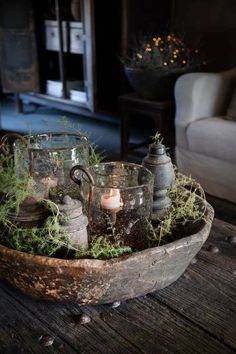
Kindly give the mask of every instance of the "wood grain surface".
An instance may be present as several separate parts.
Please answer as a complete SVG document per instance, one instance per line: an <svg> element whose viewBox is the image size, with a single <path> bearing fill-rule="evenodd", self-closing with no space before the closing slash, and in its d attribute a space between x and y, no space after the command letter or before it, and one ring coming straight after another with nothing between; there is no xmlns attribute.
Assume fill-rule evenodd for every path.
<svg viewBox="0 0 236 354"><path fill-rule="evenodd" d="M0 353L82 353L86 354L97 353L132 353L213 353L235 353L236 349L236 246L235 242L236 232L236 227L215 219L213 225L209 239L184 273L175 283L166 288L138 298L121 302L121 306L114 308L110 305L85 306L81 307L76 304L60 303L49 301L37 300L24 295L3 280L0 284ZM81 313L89 316L91 321L85 324L81 323Z"/></svg>

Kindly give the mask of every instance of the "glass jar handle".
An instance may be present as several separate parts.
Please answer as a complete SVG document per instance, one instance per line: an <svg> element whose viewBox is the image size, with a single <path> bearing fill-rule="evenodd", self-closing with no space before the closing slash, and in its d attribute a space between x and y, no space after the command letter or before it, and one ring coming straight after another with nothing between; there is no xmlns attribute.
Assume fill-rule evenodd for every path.
<svg viewBox="0 0 236 354"><path fill-rule="evenodd" d="M91 185L94 185L95 183L93 178L91 174L85 166L80 165L76 165L72 167L70 171L70 176L73 181L80 186L81 184L81 180L76 177L75 172L78 170L83 171L81 172L85 173L88 178Z"/></svg>
<svg viewBox="0 0 236 354"><path fill-rule="evenodd" d="M90 222L91 218L91 205L93 192L93 188L95 184L94 180L91 174L85 166L80 165L76 165L72 167L70 171L70 176L73 181L81 187L81 180L76 177L75 172L79 170L83 172L88 177L89 181L89 189L88 208L88 219ZM83 195L81 193L82 198L84 199Z"/></svg>
<svg viewBox="0 0 236 354"><path fill-rule="evenodd" d="M18 139L22 141L26 146L27 144L27 140L21 135L17 133L7 133L1 138L0 143L0 151L4 152L2 153L7 153L6 143L8 140L12 140L14 141Z"/></svg>

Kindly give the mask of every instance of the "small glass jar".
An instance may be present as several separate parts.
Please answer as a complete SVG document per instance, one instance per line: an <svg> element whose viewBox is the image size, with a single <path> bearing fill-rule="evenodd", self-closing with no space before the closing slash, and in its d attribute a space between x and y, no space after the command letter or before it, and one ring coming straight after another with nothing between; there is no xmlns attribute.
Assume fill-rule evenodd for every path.
<svg viewBox="0 0 236 354"><path fill-rule="evenodd" d="M14 147L15 163L19 170L26 168L29 170L32 177L36 182L42 183L50 189L54 188L56 190L63 192L63 194L71 194L69 189L73 187L70 177L70 169L75 165L79 163L80 164L88 165L89 155L89 146L87 138L85 136L71 133L47 133L43 134L23 136L27 143L26 145L22 140L15 140Z"/></svg>
<svg viewBox="0 0 236 354"><path fill-rule="evenodd" d="M144 241L147 235L147 228L151 211L153 192L153 175L149 170L142 166L137 164L122 162L107 162L86 168L79 166L74 166L71 171L71 177L80 187L81 194L89 221L89 234L92 238L93 235L102 236L106 235L113 240L121 240L132 247L139 248L139 243Z"/></svg>

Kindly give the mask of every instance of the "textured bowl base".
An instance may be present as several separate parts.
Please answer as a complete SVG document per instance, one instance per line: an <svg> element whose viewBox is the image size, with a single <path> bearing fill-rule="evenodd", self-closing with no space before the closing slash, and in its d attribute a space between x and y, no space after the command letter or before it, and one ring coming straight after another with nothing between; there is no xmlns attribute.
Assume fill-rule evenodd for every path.
<svg viewBox="0 0 236 354"><path fill-rule="evenodd" d="M30 295L37 298L58 300L66 302L68 301L76 303L80 305L95 304L102 304L125 300L146 294L153 291L164 288L178 279L186 269L193 257L197 254L209 235L213 218L213 208L207 203L207 213L209 222L203 224L197 232L190 236L182 238L163 246L151 248L122 257L106 260L78 259L80 260L65 260L40 256L35 256L13 250L0 245L0 277L5 279L26 294Z"/></svg>

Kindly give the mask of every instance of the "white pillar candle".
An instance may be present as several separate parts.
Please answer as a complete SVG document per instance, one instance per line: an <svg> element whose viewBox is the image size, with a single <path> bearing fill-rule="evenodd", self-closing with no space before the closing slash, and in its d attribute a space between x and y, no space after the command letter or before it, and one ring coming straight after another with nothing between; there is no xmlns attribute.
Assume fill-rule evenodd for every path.
<svg viewBox="0 0 236 354"><path fill-rule="evenodd" d="M111 188L109 193L105 194L101 196L101 207L108 210L112 210L120 208L122 205L122 203L120 195L120 191L119 189L115 189Z"/></svg>

